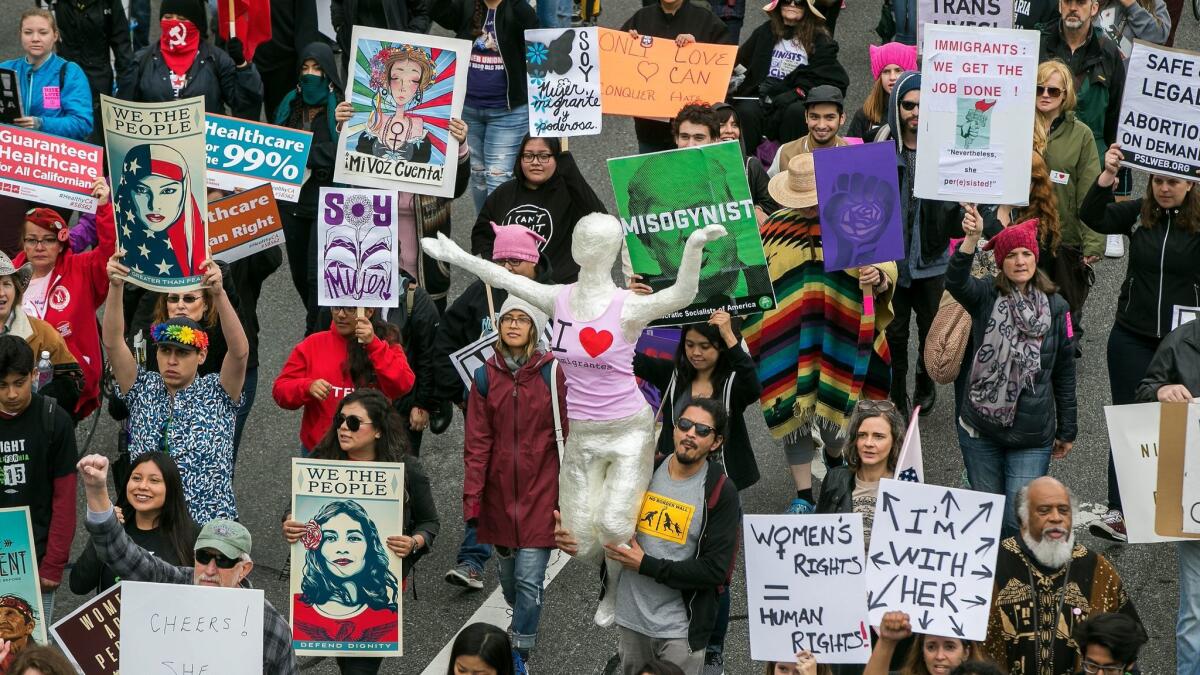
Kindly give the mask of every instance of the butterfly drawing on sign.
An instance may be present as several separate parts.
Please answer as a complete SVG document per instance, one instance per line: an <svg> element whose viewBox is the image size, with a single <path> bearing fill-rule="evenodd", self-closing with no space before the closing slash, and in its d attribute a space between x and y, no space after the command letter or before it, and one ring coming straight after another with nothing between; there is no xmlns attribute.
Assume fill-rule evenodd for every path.
<svg viewBox="0 0 1200 675"><path fill-rule="evenodd" d="M576 31L568 29L548 44L537 42L526 42L527 70L529 77L535 80L541 80L549 74L566 75L574 65L571 55Z"/></svg>

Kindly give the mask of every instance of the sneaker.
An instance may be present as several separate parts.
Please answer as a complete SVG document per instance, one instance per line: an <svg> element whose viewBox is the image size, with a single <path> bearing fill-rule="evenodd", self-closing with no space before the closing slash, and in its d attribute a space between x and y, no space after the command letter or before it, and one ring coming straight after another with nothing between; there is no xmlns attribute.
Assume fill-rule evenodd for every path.
<svg viewBox="0 0 1200 675"><path fill-rule="evenodd" d="M444 580L449 584L475 590L483 590L483 577L482 573L466 563L460 563L446 573Z"/></svg>
<svg viewBox="0 0 1200 675"><path fill-rule="evenodd" d="M1106 240L1106 246L1104 255L1109 258L1119 258L1123 257L1125 253L1123 235L1107 235Z"/></svg>
<svg viewBox="0 0 1200 675"><path fill-rule="evenodd" d="M1090 523L1089 530L1092 535L1105 539L1118 542L1128 542L1127 533L1122 511L1115 509L1109 509L1101 519Z"/></svg>
<svg viewBox="0 0 1200 675"><path fill-rule="evenodd" d="M723 662L723 653L718 651L707 651L705 657L705 663L703 671L703 675L724 675Z"/></svg>
<svg viewBox="0 0 1200 675"><path fill-rule="evenodd" d="M526 659L521 654L515 647L512 651L512 655L514 668L513 669L514 675L529 675L529 672Z"/></svg>
<svg viewBox="0 0 1200 675"><path fill-rule="evenodd" d="M801 498L794 498L789 507L785 513L790 514L811 514L815 512L815 506L810 502Z"/></svg>

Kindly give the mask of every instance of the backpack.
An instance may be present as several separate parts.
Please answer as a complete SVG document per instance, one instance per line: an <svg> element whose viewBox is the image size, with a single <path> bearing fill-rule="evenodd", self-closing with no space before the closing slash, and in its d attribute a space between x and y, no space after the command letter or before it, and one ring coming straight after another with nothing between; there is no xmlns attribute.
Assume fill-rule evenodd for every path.
<svg viewBox="0 0 1200 675"><path fill-rule="evenodd" d="M555 436L561 466L565 449L565 440L562 423L557 383L557 371L559 366L556 359L552 359L540 368L542 379L550 389L555 430ZM489 387L486 370L486 364L476 369L473 375L474 386L481 396L486 399Z"/></svg>

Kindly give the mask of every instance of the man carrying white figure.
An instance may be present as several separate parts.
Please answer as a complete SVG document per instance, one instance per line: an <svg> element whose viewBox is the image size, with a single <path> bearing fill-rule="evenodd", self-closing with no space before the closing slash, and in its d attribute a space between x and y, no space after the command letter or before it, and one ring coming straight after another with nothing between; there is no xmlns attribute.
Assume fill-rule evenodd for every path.
<svg viewBox="0 0 1200 675"><path fill-rule="evenodd" d="M675 284L652 295L638 295L616 287L610 274L621 248L624 230L616 217L594 213L578 221L572 240L572 256L581 267L577 283L566 285L547 285L507 272L502 266L473 257L443 235L422 240L424 251L432 257L468 270L495 287L505 289L553 317L555 326L550 348L561 364L567 384L567 406L571 429L560 473L559 502L564 526L579 538L579 556L598 560L604 544L625 544L634 534L637 510L651 474L653 458L653 414L637 387L632 365L635 342L651 321L689 306L697 294L703 245L726 234L724 227L712 225L693 232L687 240ZM610 626L615 617L615 584L621 569L620 563L607 560L606 593L594 617L598 625Z"/></svg>

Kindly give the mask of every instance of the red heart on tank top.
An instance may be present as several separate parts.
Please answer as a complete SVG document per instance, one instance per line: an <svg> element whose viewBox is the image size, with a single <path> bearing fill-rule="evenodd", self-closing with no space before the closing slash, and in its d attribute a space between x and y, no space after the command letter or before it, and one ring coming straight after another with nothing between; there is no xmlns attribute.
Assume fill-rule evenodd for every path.
<svg viewBox="0 0 1200 675"><path fill-rule="evenodd" d="M590 327L586 327L579 332L579 340L585 351L593 358L594 358L605 352L612 344L613 340L613 336L610 331L605 330L597 331Z"/></svg>

